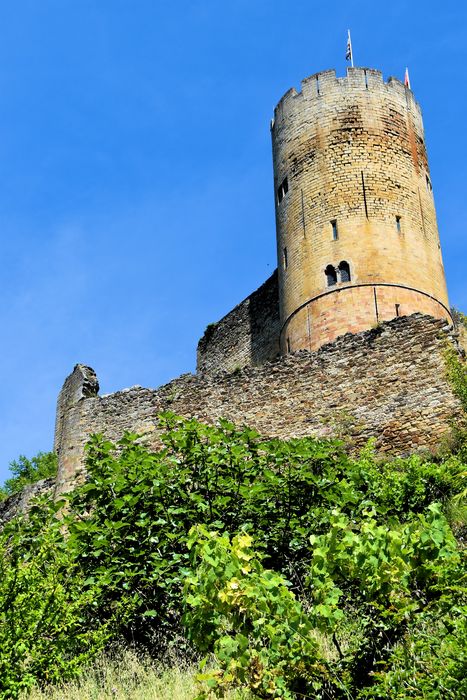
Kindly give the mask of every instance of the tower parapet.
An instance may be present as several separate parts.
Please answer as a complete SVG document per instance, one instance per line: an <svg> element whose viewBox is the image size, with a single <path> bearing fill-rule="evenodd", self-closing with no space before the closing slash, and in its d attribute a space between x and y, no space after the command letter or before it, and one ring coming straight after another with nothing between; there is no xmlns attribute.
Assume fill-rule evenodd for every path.
<svg viewBox="0 0 467 700"><path fill-rule="evenodd" d="M450 314L420 108L411 91L393 77L385 83L380 71L364 68L348 68L346 78L337 78L334 70L315 74L303 80L301 92L290 89L277 104L271 126L273 150L282 353L304 348L313 350L347 332L359 332L394 317L419 312L450 320Z"/></svg>

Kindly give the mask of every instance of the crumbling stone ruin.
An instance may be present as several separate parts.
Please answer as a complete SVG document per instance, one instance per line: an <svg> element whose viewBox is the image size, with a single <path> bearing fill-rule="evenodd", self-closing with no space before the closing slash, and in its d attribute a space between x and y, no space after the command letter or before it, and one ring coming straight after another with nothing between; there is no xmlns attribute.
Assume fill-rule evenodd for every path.
<svg viewBox="0 0 467 700"><path fill-rule="evenodd" d="M217 323L209 325L197 348L197 375L186 374L155 390L136 387L99 397L97 377L91 368L78 364L66 381L58 399L55 448L59 456L58 493L70 488L83 467L83 447L91 433L100 432L115 440L126 430L138 431L151 446L158 446L157 414L164 409L212 423L221 417L256 428L263 436L350 435L356 448L375 436L379 450L402 455L422 447L435 450L462 409L445 376L445 345L459 346L449 307L420 108L410 89L392 77L385 83L380 71L350 67L345 78L337 78L334 71L320 72L302 81L301 93L290 89L277 104L271 124L277 233L278 268L264 284Z"/></svg>

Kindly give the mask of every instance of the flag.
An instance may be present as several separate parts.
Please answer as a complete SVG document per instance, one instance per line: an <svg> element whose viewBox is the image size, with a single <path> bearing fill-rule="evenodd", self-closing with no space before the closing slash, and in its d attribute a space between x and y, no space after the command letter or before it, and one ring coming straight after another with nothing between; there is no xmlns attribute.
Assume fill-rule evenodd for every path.
<svg viewBox="0 0 467 700"><path fill-rule="evenodd" d="M352 68L353 66L353 56L351 40L350 30L348 30L348 37L346 51L346 60L350 60L351 62Z"/></svg>
<svg viewBox="0 0 467 700"><path fill-rule="evenodd" d="M404 81L404 85L410 89L411 89L409 74L408 69L406 66Z"/></svg>

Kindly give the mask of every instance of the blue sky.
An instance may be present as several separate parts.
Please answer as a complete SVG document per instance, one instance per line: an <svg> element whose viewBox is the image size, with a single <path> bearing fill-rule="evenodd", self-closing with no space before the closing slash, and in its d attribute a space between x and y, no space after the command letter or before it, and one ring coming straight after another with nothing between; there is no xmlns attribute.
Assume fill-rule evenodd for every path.
<svg viewBox="0 0 467 700"><path fill-rule="evenodd" d="M414 91L422 106L451 304L467 311L466 248L466 105L467 11L463 3L449 1L430 6L425 2L318 2L262 0L203 1L113 0L17 0L0 5L0 259L2 263L0 397L0 482L7 476L8 462L22 453L29 456L52 447L56 398L64 379L78 361L96 369L103 394L134 384L156 386L194 368L196 344L207 323L216 320L265 280L275 267L274 213L269 122L274 106L287 89L314 72L334 67L343 76L347 27L351 28L356 65L374 67L402 79L408 64Z"/></svg>

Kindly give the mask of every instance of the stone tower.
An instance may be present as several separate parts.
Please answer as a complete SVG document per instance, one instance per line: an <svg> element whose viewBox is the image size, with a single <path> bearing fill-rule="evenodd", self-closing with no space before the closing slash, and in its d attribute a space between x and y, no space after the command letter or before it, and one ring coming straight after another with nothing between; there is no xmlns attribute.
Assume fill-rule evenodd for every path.
<svg viewBox="0 0 467 700"><path fill-rule="evenodd" d="M420 108L411 91L395 78L385 83L380 71L349 67L346 78L336 78L335 71L322 72L305 79L300 93L291 88L277 105L271 124L275 188L280 310L280 345L282 354L304 348L313 350L347 332L359 332L391 318L420 312L451 321Z"/></svg>

